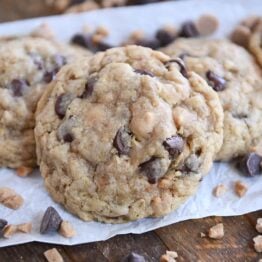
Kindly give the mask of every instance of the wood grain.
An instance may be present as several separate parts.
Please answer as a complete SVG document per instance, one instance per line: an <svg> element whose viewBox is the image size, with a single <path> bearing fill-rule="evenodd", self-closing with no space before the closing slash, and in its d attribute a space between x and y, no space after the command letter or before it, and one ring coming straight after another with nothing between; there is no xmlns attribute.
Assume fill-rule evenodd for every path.
<svg viewBox="0 0 262 262"><path fill-rule="evenodd" d="M56 247L64 258L65 262L105 262L109 261L116 262L121 261L129 252L133 251L144 255L148 261L159 261L160 256L167 250L173 250L177 251L179 256L178 261L219 262L227 261L238 262L257 262L262 259L262 255L255 252L253 246L252 238L258 234L255 229L256 219L262 216L262 211L258 211L247 215L235 217L212 217L182 222L147 233L139 235L128 235L118 236L106 241L74 246L63 246L40 243L32 243L0 249L0 262L38 262L46 261L43 255L44 251L51 248ZM44 0L0 0L0 21L8 21L31 17L48 15L57 13L48 7ZM212 240L208 238L200 238L200 232L206 233L210 227L219 222L223 222L225 229L225 237L221 240ZM1 238L0 241L5 241Z"/></svg>

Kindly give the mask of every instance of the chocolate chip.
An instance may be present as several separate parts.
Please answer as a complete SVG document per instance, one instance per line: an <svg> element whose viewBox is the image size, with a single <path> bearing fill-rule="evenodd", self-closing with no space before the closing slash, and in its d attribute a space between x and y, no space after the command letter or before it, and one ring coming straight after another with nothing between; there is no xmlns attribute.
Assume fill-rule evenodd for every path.
<svg viewBox="0 0 262 262"><path fill-rule="evenodd" d="M80 97L81 98L87 98L91 96L94 90L95 84L97 80L97 77L90 77L87 81L85 86L85 90L84 91Z"/></svg>
<svg viewBox="0 0 262 262"><path fill-rule="evenodd" d="M59 54L57 54L53 56L53 59L55 63L55 68L59 68L59 69L64 65L65 65L67 61L66 62L66 57L63 56Z"/></svg>
<svg viewBox="0 0 262 262"><path fill-rule="evenodd" d="M76 119L72 117L68 118L70 119L67 119L61 123L57 131L57 136L60 141L64 141L65 142L70 143L74 140L74 136L72 130L76 123Z"/></svg>
<svg viewBox="0 0 262 262"><path fill-rule="evenodd" d="M124 129L126 128L121 127L117 132L113 141L113 145L118 151L119 155L128 155L130 148L128 144L129 136L128 132Z"/></svg>
<svg viewBox="0 0 262 262"><path fill-rule="evenodd" d="M85 35L81 34L78 34L74 35L71 39L71 43L78 45L85 48L92 49L93 47L92 41L90 36Z"/></svg>
<svg viewBox="0 0 262 262"><path fill-rule="evenodd" d="M56 113L59 117L61 119L65 116L67 108L74 98L74 95L70 93L64 93L59 96L58 97L55 103L55 111Z"/></svg>
<svg viewBox="0 0 262 262"><path fill-rule="evenodd" d="M158 179L163 176L163 171L164 171L161 164L161 159L156 157L152 157L151 159L147 161L142 163L139 165L140 171L144 173L147 176L148 180L149 183L153 184L157 183Z"/></svg>
<svg viewBox="0 0 262 262"><path fill-rule="evenodd" d="M39 54L35 53L31 53L29 54L33 61L33 62L36 66L38 70L42 70L44 66L43 59Z"/></svg>
<svg viewBox="0 0 262 262"><path fill-rule="evenodd" d="M134 72L142 75L147 75L153 77L155 76L151 73L143 69L135 69Z"/></svg>
<svg viewBox="0 0 262 262"><path fill-rule="evenodd" d="M142 39L144 40L140 40L136 42L136 46L137 45L150 48L153 49L157 49L161 47L160 43L157 39L153 40Z"/></svg>
<svg viewBox="0 0 262 262"><path fill-rule="evenodd" d="M186 68L182 60L178 59L171 59L173 60L168 60L170 61L166 62L166 65L169 65L171 63L177 63L180 69L181 74L186 78L188 78L188 73Z"/></svg>
<svg viewBox="0 0 262 262"><path fill-rule="evenodd" d="M195 37L199 36L199 33L195 25L192 21L188 21L184 23L183 23L181 27L181 30L179 36L182 37L190 38L191 37Z"/></svg>
<svg viewBox="0 0 262 262"><path fill-rule="evenodd" d="M178 135L176 135L166 139L163 143L163 145L165 148L169 153L172 158L176 157L183 151L184 145L184 141L182 137Z"/></svg>
<svg viewBox="0 0 262 262"><path fill-rule="evenodd" d="M223 91L226 87L226 80L223 78L219 76L213 72L209 70L208 72L207 70L206 76L208 80L208 83L212 86L214 90L220 92L218 91Z"/></svg>
<svg viewBox="0 0 262 262"><path fill-rule="evenodd" d="M40 229L40 233L42 234L46 234L46 233L58 231L60 225L62 221L62 219L58 213L52 206L48 207L43 216Z"/></svg>
<svg viewBox="0 0 262 262"><path fill-rule="evenodd" d="M68 133L63 136L63 140L66 142L71 143L74 139L73 135L69 133Z"/></svg>
<svg viewBox="0 0 262 262"><path fill-rule="evenodd" d="M12 80L12 81L10 85L11 85L11 89L12 91L14 96L18 97L23 96L24 91L29 84L28 81L21 79L16 79Z"/></svg>
<svg viewBox="0 0 262 262"><path fill-rule="evenodd" d="M132 252L121 261L123 262L146 262L145 258L143 258L145 257L134 252Z"/></svg>
<svg viewBox="0 0 262 262"><path fill-rule="evenodd" d="M161 47L165 47L166 46L175 40L175 36L166 30L162 29L159 29L156 33L156 38L160 43Z"/></svg>
<svg viewBox="0 0 262 262"><path fill-rule="evenodd" d="M95 46L97 50L95 51L107 51L105 50L115 47L107 43L103 42L97 42Z"/></svg>
<svg viewBox="0 0 262 262"><path fill-rule="evenodd" d="M57 74L56 70L52 71L46 71L43 76L43 79L45 83L49 83L54 79L56 72Z"/></svg>
<svg viewBox="0 0 262 262"><path fill-rule="evenodd" d="M0 219L0 233L2 230L8 223L6 220L2 219Z"/></svg>
<svg viewBox="0 0 262 262"><path fill-rule="evenodd" d="M262 157L254 152L250 153L249 153L240 160L239 165L240 168L245 175L250 176L254 176L262 172L261 164L262 162Z"/></svg>

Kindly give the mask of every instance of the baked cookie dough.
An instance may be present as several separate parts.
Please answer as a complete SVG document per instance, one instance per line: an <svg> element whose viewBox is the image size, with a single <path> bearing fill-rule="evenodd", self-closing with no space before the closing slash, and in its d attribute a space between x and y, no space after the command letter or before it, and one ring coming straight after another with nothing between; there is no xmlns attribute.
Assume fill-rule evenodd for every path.
<svg viewBox="0 0 262 262"><path fill-rule="evenodd" d="M224 110L224 138L223 145L220 151L217 155L216 160L221 160L225 161L245 154L249 151L250 147L257 145L262 139L262 84L261 71L256 64L252 56L243 48L232 43L226 40L188 39L178 39L173 43L162 51L173 57L179 56L183 58L187 68L199 74L206 79L209 84L217 91Z"/></svg>
<svg viewBox="0 0 262 262"><path fill-rule="evenodd" d="M0 166L15 168L23 166L30 167L34 167L36 163L35 142L33 129L35 124L34 115L36 109L36 105L40 97L47 85L55 76L58 70L66 63L72 60L77 56L82 56L89 53L83 50L40 38L23 37L1 41L0 50Z"/></svg>
<svg viewBox="0 0 262 262"><path fill-rule="evenodd" d="M84 220L95 220L110 223L119 223L150 216L155 217L164 215L175 209L195 192L202 176L208 172L211 167L214 156L222 145L223 111L216 93L199 75L181 69L180 60L171 62L169 57L160 52L137 46L128 46L111 49L105 52L98 53L91 58L76 62L63 68L41 98L37 108L35 133L37 144L37 153L41 172L47 189L55 201L61 203L70 211Z"/></svg>

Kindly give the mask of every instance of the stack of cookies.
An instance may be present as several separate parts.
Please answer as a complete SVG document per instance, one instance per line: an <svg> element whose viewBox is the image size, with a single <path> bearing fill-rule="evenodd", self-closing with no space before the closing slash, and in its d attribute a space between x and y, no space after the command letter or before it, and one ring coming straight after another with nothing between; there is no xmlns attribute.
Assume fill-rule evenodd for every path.
<svg viewBox="0 0 262 262"><path fill-rule="evenodd" d="M0 165L13 168L35 167L38 163L46 188L55 201L62 204L70 211L84 220L94 220L109 223L121 223L146 217L158 217L169 213L177 208L190 196L195 193L202 178L210 171L214 160L228 161L237 157L244 157L246 170L251 176L261 172L261 157L258 149L262 139L262 78L261 71L254 58L247 50L227 40L187 39L177 39L170 45L160 51L136 45L113 48L91 55L88 51L39 38L24 37L26 38L2 41L0 48L0 67L2 73L0 77ZM261 43L252 40L251 50L259 61L261 60ZM257 34L257 30L249 35Z"/></svg>

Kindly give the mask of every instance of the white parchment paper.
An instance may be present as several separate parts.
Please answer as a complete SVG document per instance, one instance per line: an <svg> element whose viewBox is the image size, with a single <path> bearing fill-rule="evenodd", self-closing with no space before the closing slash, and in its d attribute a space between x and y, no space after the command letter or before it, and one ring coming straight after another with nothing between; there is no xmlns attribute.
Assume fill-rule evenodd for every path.
<svg viewBox="0 0 262 262"><path fill-rule="evenodd" d="M115 225L92 222L84 222L67 212L60 206L53 202L44 189L43 182L37 169L32 176L22 178L17 176L14 170L0 169L0 186L5 186L13 188L24 197L25 202L22 208L16 211L0 206L0 218L6 219L13 224L32 221L33 229L31 234L17 234L9 239L0 239L0 247L33 241L72 245L108 239L118 234L135 233L142 233L180 221L214 215L227 216L238 215L262 209L262 175L252 178L242 177L231 164L215 163L210 173L204 178L196 195L192 197L176 211L162 218L155 219L149 218L130 223ZM214 37L223 37L229 34L233 27L242 19L251 14L262 14L262 0L219 0L215 1L199 0L189 0L144 6L102 10L85 13L34 19L10 23L0 24L0 35L24 34L28 33L41 23L46 22L53 28L60 40L67 41L74 33L82 31L83 24L95 27L99 25L105 25L110 31L108 42L115 44L124 39L134 30L143 29L150 37L161 26L169 23L178 25L186 20L198 18L201 14L212 13L220 20L220 26ZM39 231L42 215L49 205L54 206L59 212L63 219L71 221L77 232L77 236L71 239L66 239L57 234L53 235L41 235ZM248 187L248 193L242 198L237 197L233 191L233 182L241 179ZM212 189L221 182L230 190L221 198L215 198L212 194Z"/></svg>

